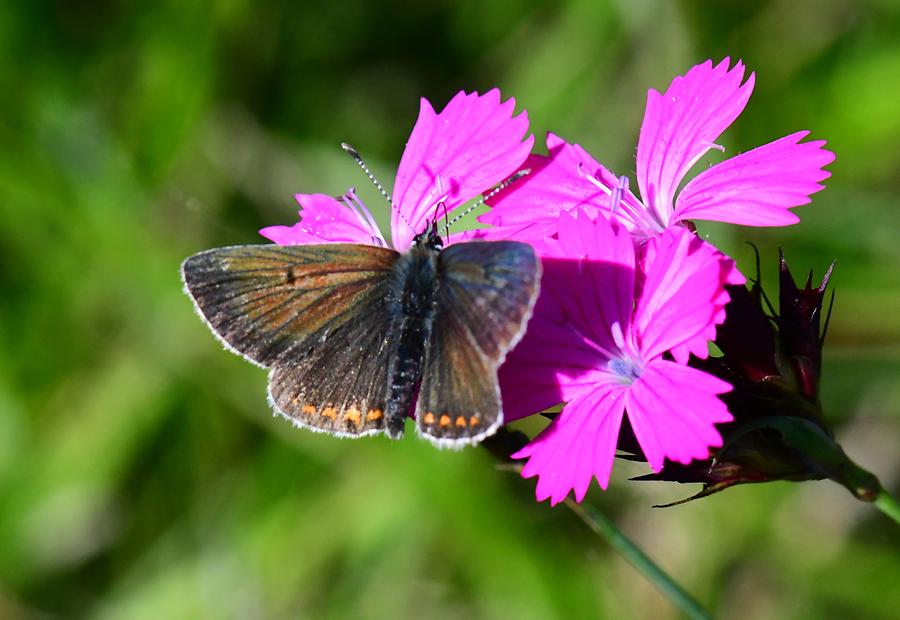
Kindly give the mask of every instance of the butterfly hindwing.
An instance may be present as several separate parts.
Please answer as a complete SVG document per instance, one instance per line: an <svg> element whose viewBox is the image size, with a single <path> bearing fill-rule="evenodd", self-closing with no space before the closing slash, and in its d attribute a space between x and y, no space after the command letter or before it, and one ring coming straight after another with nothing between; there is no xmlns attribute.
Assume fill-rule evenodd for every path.
<svg viewBox="0 0 900 620"><path fill-rule="evenodd" d="M427 343L422 380L416 409L417 429L436 444L459 445L476 442L493 433L503 421L497 371L507 352L521 337L538 295L540 264L532 248L525 243L505 242L475 242L454 244L442 251L438 260L438 292L431 337Z"/></svg>
<svg viewBox="0 0 900 620"><path fill-rule="evenodd" d="M399 254L386 248L349 244L290 246L255 245L218 248L197 254L184 261L182 272L185 285L196 306L218 337L231 349L261 366L271 368L269 394L274 408L300 425L337 434L362 435L382 430L387 380L388 352L386 347L389 324L387 305L392 271Z"/></svg>
<svg viewBox="0 0 900 620"><path fill-rule="evenodd" d="M373 304L365 319L347 323L339 327L297 364L273 368L269 378L269 401L275 409L299 425L342 435L367 435L384 429L386 407L388 362L386 328L380 329L381 319L387 316L380 304Z"/></svg>

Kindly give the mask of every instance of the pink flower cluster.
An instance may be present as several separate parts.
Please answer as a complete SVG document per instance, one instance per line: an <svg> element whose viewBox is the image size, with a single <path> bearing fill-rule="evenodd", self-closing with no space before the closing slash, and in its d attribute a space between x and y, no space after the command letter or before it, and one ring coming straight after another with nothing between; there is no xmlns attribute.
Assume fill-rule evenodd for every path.
<svg viewBox="0 0 900 620"><path fill-rule="evenodd" d="M424 99L397 173L392 199L391 244L398 252L408 249L416 232L523 169L529 172L489 199L490 210L478 218L490 227L451 236L450 242L477 239L515 239L533 244L543 263L541 293L526 333L499 371L506 422L564 404L560 413L546 429L513 457L526 460L522 475L537 478L537 498L560 502L572 491L580 502L594 479L607 488L621 428L626 418L652 470L660 471L666 459L681 463L704 458L723 441L715 425L733 419L719 395L731 390L730 384L688 365L689 356L705 358L729 300L725 286L745 281L731 259L692 232L689 220L710 220L755 226L783 226L799 221L790 209L808 203L829 173L822 168L834 159L821 140L802 142L809 132L799 131L711 166L680 187L688 173L710 149L723 149L715 141L743 110L755 85L753 73L745 80L743 63L724 60L716 65L708 61L675 78L663 94L650 89L637 147L636 178L640 197L630 190L627 177L617 177L580 147L550 133L547 138L548 155L533 154L526 113L514 114L515 100L502 101L497 89L482 95L459 92L439 114ZM319 194L296 196L302 208L298 224L265 228L260 233L279 244L345 242L389 245L368 210L351 191L339 199Z"/></svg>

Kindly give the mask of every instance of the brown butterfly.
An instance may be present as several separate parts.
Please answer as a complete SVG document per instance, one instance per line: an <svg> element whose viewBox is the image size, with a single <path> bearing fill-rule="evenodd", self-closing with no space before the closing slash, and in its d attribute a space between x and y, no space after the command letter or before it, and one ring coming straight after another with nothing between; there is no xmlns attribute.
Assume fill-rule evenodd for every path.
<svg viewBox="0 0 900 620"><path fill-rule="evenodd" d="M477 442L494 433L504 420L496 370L523 333L538 295L541 265L530 245L510 241L457 243L444 248L435 224L417 237L406 254L373 245L341 244L284 246L252 245L216 248L193 255L182 264L182 277L200 315L228 349L269 370L269 400L273 408L296 425L341 436L359 436L384 432L391 438L400 438L413 405L418 433L437 445L456 447Z"/></svg>

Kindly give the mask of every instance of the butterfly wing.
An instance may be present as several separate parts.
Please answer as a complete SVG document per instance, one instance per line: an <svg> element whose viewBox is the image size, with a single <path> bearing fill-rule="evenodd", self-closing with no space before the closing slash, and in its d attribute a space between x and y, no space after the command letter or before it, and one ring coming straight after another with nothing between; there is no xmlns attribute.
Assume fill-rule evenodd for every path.
<svg viewBox="0 0 900 620"><path fill-rule="evenodd" d="M538 294L540 275L540 264L532 248L524 243L505 241L457 243L441 251L438 262L438 297L431 337L426 345L424 370L416 408L417 430L438 445L458 446L479 441L496 431L503 419L497 372L507 353L523 334Z"/></svg>
<svg viewBox="0 0 900 620"><path fill-rule="evenodd" d="M275 410L299 425L337 434L362 435L382 430L387 386L387 338L389 319L387 308L391 274L399 254L386 248L349 244L293 246L253 245L212 249L189 257L181 267L187 292L212 330L230 350L261 366L270 368L269 399Z"/></svg>

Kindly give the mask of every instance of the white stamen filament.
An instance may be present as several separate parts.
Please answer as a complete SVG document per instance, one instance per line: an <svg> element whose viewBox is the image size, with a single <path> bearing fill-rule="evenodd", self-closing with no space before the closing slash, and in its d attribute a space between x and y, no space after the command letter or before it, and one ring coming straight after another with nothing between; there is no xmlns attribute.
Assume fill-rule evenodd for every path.
<svg viewBox="0 0 900 620"><path fill-rule="evenodd" d="M578 163L578 174L610 197L610 213L614 215L618 207L622 206L622 214L627 221L636 228L641 230L649 237L659 233L665 230L665 226L655 218L649 209L636 207L624 199L628 186L628 179L624 176L619 177L619 185L612 190L594 176L584 172L582 163Z"/></svg>
<svg viewBox="0 0 900 620"><path fill-rule="evenodd" d="M355 214L362 225L370 231L372 242L376 245L382 246L386 245L374 217L365 205L361 201L355 193L355 188L350 188L345 195L341 197L341 201Z"/></svg>
<svg viewBox="0 0 900 620"><path fill-rule="evenodd" d="M700 141L701 144L706 147L697 153L696 156L689 161L684 168L685 173L689 170L711 149L720 151L724 153L726 150L724 146L710 141ZM674 204L667 204L664 209L660 209L660 216L664 215L667 223L670 215L674 212ZM674 200L674 195L671 199Z"/></svg>
<svg viewBox="0 0 900 620"><path fill-rule="evenodd" d="M566 324L570 330L574 332L584 345L603 356L607 361L618 357L616 354L604 348L593 339L588 337L579 330L570 322Z"/></svg>
<svg viewBox="0 0 900 620"><path fill-rule="evenodd" d="M643 213L621 199L624 194L618 187L613 191L594 176L585 172L581 163L578 163L578 173L589 182L610 197L610 212L614 214L617 207L621 204L624 217L635 227L644 230L648 230L652 227L652 223L648 222L647 216Z"/></svg>
<svg viewBox="0 0 900 620"><path fill-rule="evenodd" d="M724 153L725 151L725 147L716 143L708 141L701 141L700 143L706 147L706 148L697 153L695 157L688 162L684 169L686 171L690 170L710 149L714 149ZM671 206L669 207L673 209L675 207Z"/></svg>
<svg viewBox="0 0 900 620"><path fill-rule="evenodd" d="M623 351L625 350L625 341L623 332L620 323L616 321L612 323L610 330L613 338L613 340L618 348Z"/></svg>
<svg viewBox="0 0 900 620"><path fill-rule="evenodd" d="M624 176L619 177L619 184L614 190L610 199L611 211L614 214L621 201L625 191L628 189L629 181L627 177L623 175Z"/></svg>
<svg viewBox="0 0 900 620"><path fill-rule="evenodd" d="M641 375L643 368L639 355L636 355L633 347L627 342L620 323L617 321L610 326L610 331L614 341L622 354L610 361L608 366L613 373L621 377L632 381Z"/></svg>

